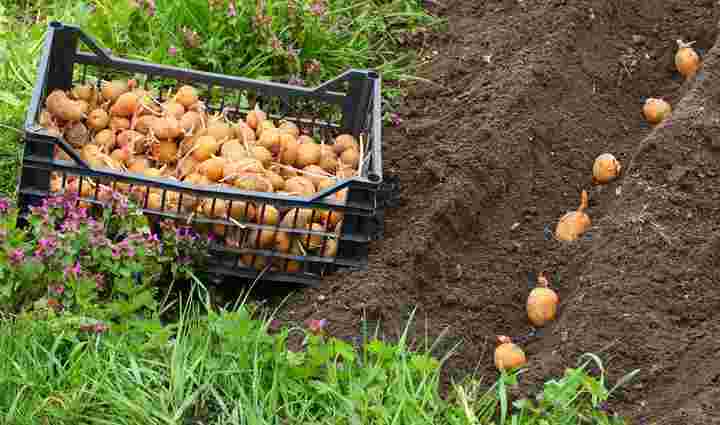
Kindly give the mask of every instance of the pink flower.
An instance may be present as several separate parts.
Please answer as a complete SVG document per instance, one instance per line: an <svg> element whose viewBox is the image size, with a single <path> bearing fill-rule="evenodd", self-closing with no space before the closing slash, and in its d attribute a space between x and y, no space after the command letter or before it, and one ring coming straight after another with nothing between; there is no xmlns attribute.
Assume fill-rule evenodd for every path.
<svg viewBox="0 0 720 425"><path fill-rule="evenodd" d="M311 4L310 9L310 11L313 15L317 16L321 16L325 14L325 5L323 0L316 0Z"/></svg>
<svg viewBox="0 0 720 425"><path fill-rule="evenodd" d="M64 275L66 279L69 274L76 278L80 275L81 271L81 267L79 261L76 261L75 265L73 266L67 266L64 271Z"/></svg>
<svg viewBox="0 0 720 425"><path fill-rule="evenodd" d="M231 0L229 4L228 13L228 15L229 17L233 17L237 16L237 12L235 2L234 0Z"/></svg>
<svg viewBox="0 0 720 425"><path fill-rule="evenodd" d="M50 288L52 292L53 292L58 295L62 295L64 293L65 287L62 285L56 285L58 286L53 286Z"/></svg>
<svg viewBox="0 0 720 425"><path fill-rule="evenodd" d="M177 52L177 48L174 46L170 46L168 50L168 55L172 56L176 56L178 51Z"/></svg>
<svg viewBox="0 0 720 425"><path fill-rule="evenodd" d="M10 253L9 258L11 263L13 264L17 264L23 261L23 260L25 256L24 251L21 249L16 249Z"/></svg>
<svg viewBox="0 0 720 425"><path fill-rule="evenodd" d="M308 321L308 330L312 333L316 335L318 335L324 333L324 329L327 324L327 320L325 319L318 320L314 319L312 319Z"/></svg>

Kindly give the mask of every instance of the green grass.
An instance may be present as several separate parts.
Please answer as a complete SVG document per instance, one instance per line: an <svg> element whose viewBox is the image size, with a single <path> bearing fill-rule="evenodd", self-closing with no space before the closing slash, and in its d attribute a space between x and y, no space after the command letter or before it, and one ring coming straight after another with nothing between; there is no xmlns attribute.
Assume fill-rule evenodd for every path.
<svg viewBox="0 0 720 425"><path fill-rule="evenodd" d="M371 335L363 335L360 347L329 336L314 335L301 328L285 328L269 333L272 317L259 315L250 305L219 311L202 304L187 304L176 324L164 328L156 321L130 322L112 329L108 334L90 336L76 331L83 318L63 317L46 320L31 317L5 318L0 323L0 424L164 424L206 423L211 424L491 424L515 425L576 423L623 424L621 419L606 414L601 407L610 395L599 358L590 356L602 372L595 377L586 370L588 363L546 383L541 398L512 400L508 389L521 384L517 373L503 375L490 387L475 379L453 386L450 397L441 399L438 389L440 370L447 357L436 359L427 352L414 352L407 348L404 335L395 342L383 341ZM306 346L297 345L302 338Z"/></svg>

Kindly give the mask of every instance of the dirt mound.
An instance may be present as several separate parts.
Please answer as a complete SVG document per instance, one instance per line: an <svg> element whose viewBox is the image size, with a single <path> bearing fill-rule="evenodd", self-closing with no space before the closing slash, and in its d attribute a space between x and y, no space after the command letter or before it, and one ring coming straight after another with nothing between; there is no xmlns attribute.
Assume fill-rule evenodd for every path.
<svg viewBox="0 0 720 425"><path fill-rule="evenodd" d="M495 377L492 361L493 339L497 333L521 338L530 332L524 310L530 272L558 273L562 305L558 321L523 342L531 362L528 388L561 371L586 351L602 354L614 379L635 368L642 368L641 377L616 407L626 416L664 418L668 424L716 423L720 380L720 293L720 151L712 147L720 142L720 46L714 48L720 9L716 1L692 0L548 0L498 1L444 0L436 12L449 19L449 32L432 36L427 52L432 58L421 74L435 84L417 84L406 99L401 128L385 130L385 171L398 175L402 184L401 205L387 214L385 240L374 245L369 272L335 275L320 289L306 291L290 305L289 319L328 318L333 335L358 336L362 316L380 323L387 334L399 331L412 308L417 306L416 331L431 337L450 327L444 348L461 341L461 349L445 368L448 380L473 372ZM553 229L559 215L577 206L582 188L591 196L592 239L566 245L546 239L546 227ZM695 80L685 83L674 70L675 39L694 40L706 63ZM605 188L590 186L591 161L603 151L615 154L624 165L624 177ZM654 130L644 123L640 110L645 97L666 97L675 107L672 119Z"/></svg>

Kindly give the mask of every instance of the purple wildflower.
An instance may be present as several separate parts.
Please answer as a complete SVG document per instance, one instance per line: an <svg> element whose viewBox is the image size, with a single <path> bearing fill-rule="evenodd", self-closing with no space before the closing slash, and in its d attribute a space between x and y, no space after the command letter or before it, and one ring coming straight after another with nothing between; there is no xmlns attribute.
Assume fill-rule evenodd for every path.
<svg viewBox="0 0 720 425"><path fill-rule="evenodd" d="M94 278L96 282L96 289L101 290L103 290L105 287L104 276L101 274L99 273L94 275Z"/></svg>
<svg viewBox="0 0 720 425"><path fill-rule="evenodd" d="M269 323L268 328L269 330L273 332L279 331L281 327L281 323L278 319L274 319Z"/></svg>
<svg viewBox="0 0 720 425"><path fill-rule="evenodd" d="M228 14L229 17L233 17L237 16L237 11L236 7L235 2L234 0L229 1Z"/></svg>
<svg viewBox="0 0 720 425"><path fill-rule="evenodd" d="M393 126L399 126L403 121L399 114L393 112L393 113L390 114L390 120Z"/></svg>
<svg viewBox="0 0 720 425"><path fill-rule="evenodd" d="M0 213L5 213L10 207L10 203L8 200L4 198L0 198Z"/></svg>
<svg viewBox="0 0 720 425"><path fill-rule="evenodd" d="M324 0L316 0L311 4L310 8L310 12L314 15L319 17L324 15L326 10L325 3L324 5Z"/></svg>
<svg viewBox="0 0 720 425"><path fill-rule="evenodd" d="M17 264L23 261L25 254L23 250L21 249L15 249L9 256L9 258L12 264Z"/></svg>
<svg viewBox="0 0 720 425"><path fill-rule="evenodd" d="M68 275L72 275L75 279L76 278L80 275L81 271L81 267L79 261L76 261L75 265L73 266L67 266L64 271L64 275L67 279Z"/></svg>
<svg viewBox="0 0 720 425"><path fill-rule="evenodd" d="M100 334L105 332L109 330L109 327L106 325L102 323L97 323L94 327L94 329L95 333Z"/></svg>
<svg viewBox="0 0 720 425"><path fill-rule="evenodd" d="M111 256L116 259L121 257L121 250L116 247L112 247L111 249L112 251Z"/></svg>
<svg viewBox="0 0 720 425"><path fill-rule="evenodd" d="M52 292L60 296L61 295L64 293L65 289L64 285L60 284L62 285L53 286L50 288L51 292Z"/></svg>
<svg viewBox="0 0 720 425"><path fill-rule="evenodd" d="M39 258L52 256L56 247L56 242L54 239L44 238L38 241L38 247L34 255Z"/></svg>
<svg viewBox="0 0 720 425"><path fill-rule="evenodd" d="M168 55L172 56L176 56L178 51L176 47L172 45L171 45L168 50Z"/></svg>
<svg viewBox="0 0 720 425"><path fill-rule="evenodd" d="M316 335L318 335L324 333L324 330L327 324L327 320L325 319L318 320L316 319L312 319L308 321L308 328L310 332Z"/></svg>

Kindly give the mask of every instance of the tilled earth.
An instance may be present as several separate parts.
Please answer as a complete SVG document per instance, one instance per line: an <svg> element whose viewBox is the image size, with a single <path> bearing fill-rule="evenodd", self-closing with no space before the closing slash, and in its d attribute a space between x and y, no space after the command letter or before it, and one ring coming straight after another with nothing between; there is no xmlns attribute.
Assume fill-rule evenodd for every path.
<svg viewBox="0 0 720 425"><path fill-rule="evenodd" d="M402 187L400 206L387 212L385 238L372 246L369 271L335 274L320 289L306 290L285 309L286 319L328 318L331 334L347 337L358 336L363 316L392 336L401 331L412 309L417 307L412 333L423 339L449 331L438 351L462 344L443 369L446 382L474 372L492 379L496 374L492 360L495 334L507 334L522 341L531 363L523 385L529 392L589 351L600 355L609 369L611 382L637 367L642 372L611 406L627 417L652 419L664 424L720 424L720 186L720 44L716 44L720 6L712 0L436 0L427 7L448 21L448 30L407 42L430 57L419 73L427 81L413 85L401 111L402 125L384 130L385 172L399 177ZM559 276L560 312L556 321L533 336L525 312L529 273L541 271ZM563 213L576 208L582 188L590 192L591 237L574 243L561 243L545 237ZM686 83L674 69L675 40L694 41L705 62L699 74ZM590 181L593 159L603 152L612 152L623 164L622 177L608 186L594 187ZM674 108L671 118L653 129L645 123L640 110L646 97L664 97Z"/></svg>

